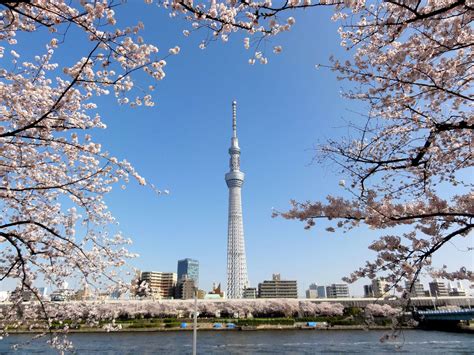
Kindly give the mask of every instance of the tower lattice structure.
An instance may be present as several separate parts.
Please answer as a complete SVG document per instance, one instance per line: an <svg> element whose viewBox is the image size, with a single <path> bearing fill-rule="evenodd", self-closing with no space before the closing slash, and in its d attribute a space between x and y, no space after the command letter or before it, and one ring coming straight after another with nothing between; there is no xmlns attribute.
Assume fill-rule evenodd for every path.
<svg viewBox="0 0 474 355"><path fill-rule="evenodd" d="M244 236L241 195L241 190L244 180L244 174L240 170L240 149L237 136L236 115L236 101L232 102L233 119L231 145L229 149L230 161L230 171L224 176L229 190L228 228L227 251L227 296L232 299L237 298L243 298L244 289L248 287L248 280Z"/></svg>

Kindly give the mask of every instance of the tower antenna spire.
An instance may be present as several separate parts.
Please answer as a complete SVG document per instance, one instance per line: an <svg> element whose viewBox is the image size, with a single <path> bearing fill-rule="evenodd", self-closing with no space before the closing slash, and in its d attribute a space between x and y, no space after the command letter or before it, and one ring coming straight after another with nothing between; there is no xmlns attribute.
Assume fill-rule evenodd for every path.
<svg viewBox="0 0 474 355"><path fill-rule="evenodd" d="M233 137L236 138L237 136L237 128L236 119L237 101L235 100L233 100L232 105L233 124L232 126L233 128Z"/></svg>

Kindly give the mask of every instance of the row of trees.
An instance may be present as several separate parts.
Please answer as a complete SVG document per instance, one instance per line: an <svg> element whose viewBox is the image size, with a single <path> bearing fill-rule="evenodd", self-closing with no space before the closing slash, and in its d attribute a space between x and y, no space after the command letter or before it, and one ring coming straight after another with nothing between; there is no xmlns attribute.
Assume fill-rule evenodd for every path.
<svg viewBox="0 0 474 355"><path fill-rule="evenodd" d="M88 326L98 326L100 322L110 322L117 318L124 319L159 318L191 318L194 311L194 301L119 301L110 303L98 302L63 302L45 305L48 309L48 313L55 319L68 320L68 323L82 323ZM343 316L345 307L339 303L302 301L289 299L269 299L267 300L230 300L217 302L209 301L198 301L197 306L200 317L212 318L219 317L240 318L255 317L260 318L283 317ZM38 303L23 304L23 309L30 311L24 313L24 318L21 322L16 323L18 327L27 325L31 327L41 327L45 329ZM376 316L392 316L399 310L388 305L369 305L367 309L369 314Z"/></svg>

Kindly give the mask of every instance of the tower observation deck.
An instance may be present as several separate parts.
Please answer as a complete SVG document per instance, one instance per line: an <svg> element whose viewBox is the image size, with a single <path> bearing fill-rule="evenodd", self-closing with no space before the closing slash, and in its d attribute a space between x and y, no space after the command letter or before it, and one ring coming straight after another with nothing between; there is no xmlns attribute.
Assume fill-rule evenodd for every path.
<svg viewBox="0 0 474 355"><path fill-rule="evenodd" d="M233 119L231 145L229 149L230 161L230 171L224 176L229 190L228 226L227 249L227 298L234 299L243 298L244 289L248 287L248 280L244 236L241 195L241 190L244 180L244 174L240 170L240 149L237 136L236 115L236 101L232 102Z"/></svg>

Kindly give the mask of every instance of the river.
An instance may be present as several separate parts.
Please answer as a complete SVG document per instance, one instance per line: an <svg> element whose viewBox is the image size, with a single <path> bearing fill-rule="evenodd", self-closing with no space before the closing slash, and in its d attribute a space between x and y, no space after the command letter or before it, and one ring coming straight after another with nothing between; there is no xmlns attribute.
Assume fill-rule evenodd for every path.
<svg viewBox="0 0 474 355"><path fill-rule="evenodd" d="M473 334L415 330L405 330L398 342L380 343L379 338L387 332L381 331L355 331L351 330L337 331L307 330L286 330L274 331L202 331L198 333L198 354L303 354L326 353L352 353L367 354L390 353L414 353L425 354L429 353L472 354L474 350L474 338ZM192 350L192 332L184 331L174 332L94 333L71 334L69 338L73 341L76 354L190 354ZM31 335L12 335L0 341L0 354L56 354L45 343L44 339L25 343L31 339ZM17 351L12 350L11 346L16 343L23 343Z"/></svg>

